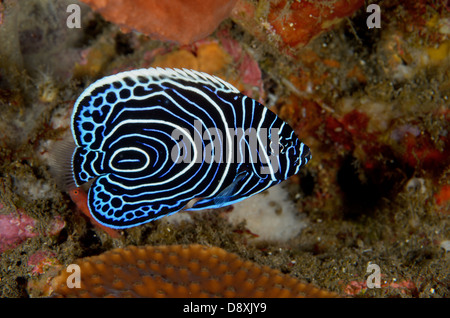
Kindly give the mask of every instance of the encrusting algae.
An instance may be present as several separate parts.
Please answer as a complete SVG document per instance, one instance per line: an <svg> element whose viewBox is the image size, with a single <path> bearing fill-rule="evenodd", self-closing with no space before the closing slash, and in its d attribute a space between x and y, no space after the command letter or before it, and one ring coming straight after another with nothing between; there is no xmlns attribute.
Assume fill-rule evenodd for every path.
<svg viewBox="0 0 450 318"><path fill-rule="evenodd" d="M235 254L229 253L219 247L209 247L195 244L193 245L151 246L118 248L99 255L78 260L77 264L80 266L81 280L80 288L68 288L67 281L72 272L67 273L64 269L53 281L54 291L52 297L182 297L196 298L205 297L263 297L267 298L284 297L337 297L338 295L318 288L310 284L305 284L290 276L265 266L260 266L249 261L243 261Z"/></svg>

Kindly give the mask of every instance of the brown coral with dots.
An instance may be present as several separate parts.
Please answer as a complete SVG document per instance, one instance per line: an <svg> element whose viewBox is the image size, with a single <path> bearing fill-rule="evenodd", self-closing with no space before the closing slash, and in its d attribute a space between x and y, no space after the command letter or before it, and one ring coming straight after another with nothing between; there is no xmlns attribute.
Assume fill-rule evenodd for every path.
<svg viewBox="0 0 450 318"><path fill-rule="evenodd" d="M118 248L97 256L81 259L76 263L80 266L81 288L68 288L66 283L71 273L64 271L53 281L54 291L52 296L59 297L187 297L191 298L206 297L336 297L336 294L319 289L312 285L302 283L294 278L266 266L260 266L249 261L243 261L235 254L229 253L220 248L197 245L182 246L177 244L172 246L154 246Z"/></svg>

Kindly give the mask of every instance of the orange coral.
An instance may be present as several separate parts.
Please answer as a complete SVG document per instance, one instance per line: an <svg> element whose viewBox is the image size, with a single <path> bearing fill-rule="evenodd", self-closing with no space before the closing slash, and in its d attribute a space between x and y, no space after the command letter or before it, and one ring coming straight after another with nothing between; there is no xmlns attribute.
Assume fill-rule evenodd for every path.
<svg viewBox="0 0 450 318"><path fill-rule="evenodd" d="M315 36L321 32L328 29L339 21L339 19L350 15L365 3L360 0L347 0L304 2L290 2L283 0L277 2L271 3L271 10L268 16L268 20L277 33L282 37L284 43L289 46L294 47L300 44L306 44Z"/></svg>
<svg viewBox="0 0 450 318"><path fill-rule="evenodd" d="M157 55L151 66L156 67L185 68L192 69L220 76L224 74L224 71L231 61L230 57L216 41L201 41L194 52L184 49L176 50L166 54Z"/></svg>
<svg viewBox="0 0 450 318"><path fill-rule="evenodd" d="M437 205L443 206L449 203L450 203L450 185L445 185L440 188L440 190L434 196L435 200Z"/></svg>
<svg viewBox="0 0 450 318"><path fill-rule="evenodd" d="M236 1L237 0L189 0L191 1L177 0L168 1L154 0L82 0L101 14L104 18L117 24L125 30L133 29L161 40L168 40L177 42L181 44L188 44L205 37L212 33L223 20L228 17Z"/></svg>
<svg viewBox="0 0 450 318"><path fill-rule="evenodd" d="M148 55L154 60L144 67L183 68L192 69L215 75L230 83L246 95L256 99L262 98L264 92L262 83L261 72L257 63L241 46L238 42L231 39L228 33L223 32L219 32L220 41L208 39L201 41L197 41L194 45L178 48L169 52L157 52L153 58L152 54ZM234 68L233 63L238 64L236 73L229 71Z"/></svg>
<svg viewBox="0 0 450 318"><path fill-rule="evenodd" d="M249 0L239 0L233 10L231 16L234 21L259 39L266 41L275 41L277 47L282 48L286 47L291 48L301 47L309 43L311 39L323 32L330 29L343 18L351 15L365 3L361 0L307 1L289 1L285 0L271 1L262 1L256 2ZM277 36L281 40L276 40ZM275 39L272 35L276 35Z"/></svg>
<svg viewBox="0 0 450 318"><path fill-rule="evenodd" d="M62 297L215 297L336 297L336 294L319 289L309 284L303 284L294 278L266 266L260 266L248 261L242 261L239 257L220 248L197 245L184 246L178 245L171 246L156 246L118 248L97 256L85 258L78 261L81 275L81 288L67 288L66 281L69 275L64 271L54 279L53 284L55 288L53 296Z"/></svg>

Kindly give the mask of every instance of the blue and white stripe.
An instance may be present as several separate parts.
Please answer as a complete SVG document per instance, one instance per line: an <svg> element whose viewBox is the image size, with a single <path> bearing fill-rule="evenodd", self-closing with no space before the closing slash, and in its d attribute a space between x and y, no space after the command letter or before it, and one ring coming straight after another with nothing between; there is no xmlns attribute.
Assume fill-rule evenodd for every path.
<svg viewBox="0 0 450 318"><path fill-rule="evenodd" d="M76 146L72 160L73 176L77 186L94 179L88 194L88 205L92 214L100 223L113 228L127 228L151 221L176 212L184 208L190 200L197 199L191 210L220 207L240 201L286 179L300 170L311 158L309 148L298 139L291 127L264 106L242 94L230 84L215 76L191 70L151 68L125 72L103 78L89 86L76 101L72 118L72 131ZM211 160L208 156L208 151L221 156L222 160ZM243 132L253 130L255 134L236 134L239 129ZM173 135L174 131L183 132L181 139ZM257 144L256 156L251 156ZM277 132L276 136L271 135L272 129ZM237 160L245 155L246 160Z"/></svg>

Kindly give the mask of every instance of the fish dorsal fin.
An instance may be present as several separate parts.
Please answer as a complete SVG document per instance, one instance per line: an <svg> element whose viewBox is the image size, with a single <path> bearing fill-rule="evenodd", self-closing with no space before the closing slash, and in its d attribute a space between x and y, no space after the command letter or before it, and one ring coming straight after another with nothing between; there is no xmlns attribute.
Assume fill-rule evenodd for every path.
<svg viewBox="0 0 450 318"><path fill-rule="evenodd" d="M141 70L144 72L149 71L150 73L154 73L162 79L169 77L170 79L177 80L190 81L196 84L213 86L216 89L228 92L239 93L241 92L239 90L229 83L216 76L212 75L203 72L182 68L184 69L176 69L164 68L166 69L158 68L154 69L147 69Z"/></svg>
<svg viewBox="0 0 450 318"><path fill-rule="evenodd" d="M138 69L129 71L127 71L105 77L92 84L81 94L76 103L76 104L86 96L90 95L97 88L119 81L120 82L127 78L131 79L139 83L139 78L146 78L149 84L158 84L164 81L186 81L198 85L208 85L213 87L216 89L228 92L239 93L239 90L229 83L216 76L190 69L164 68L157 67L157 68Z"/></svg>

